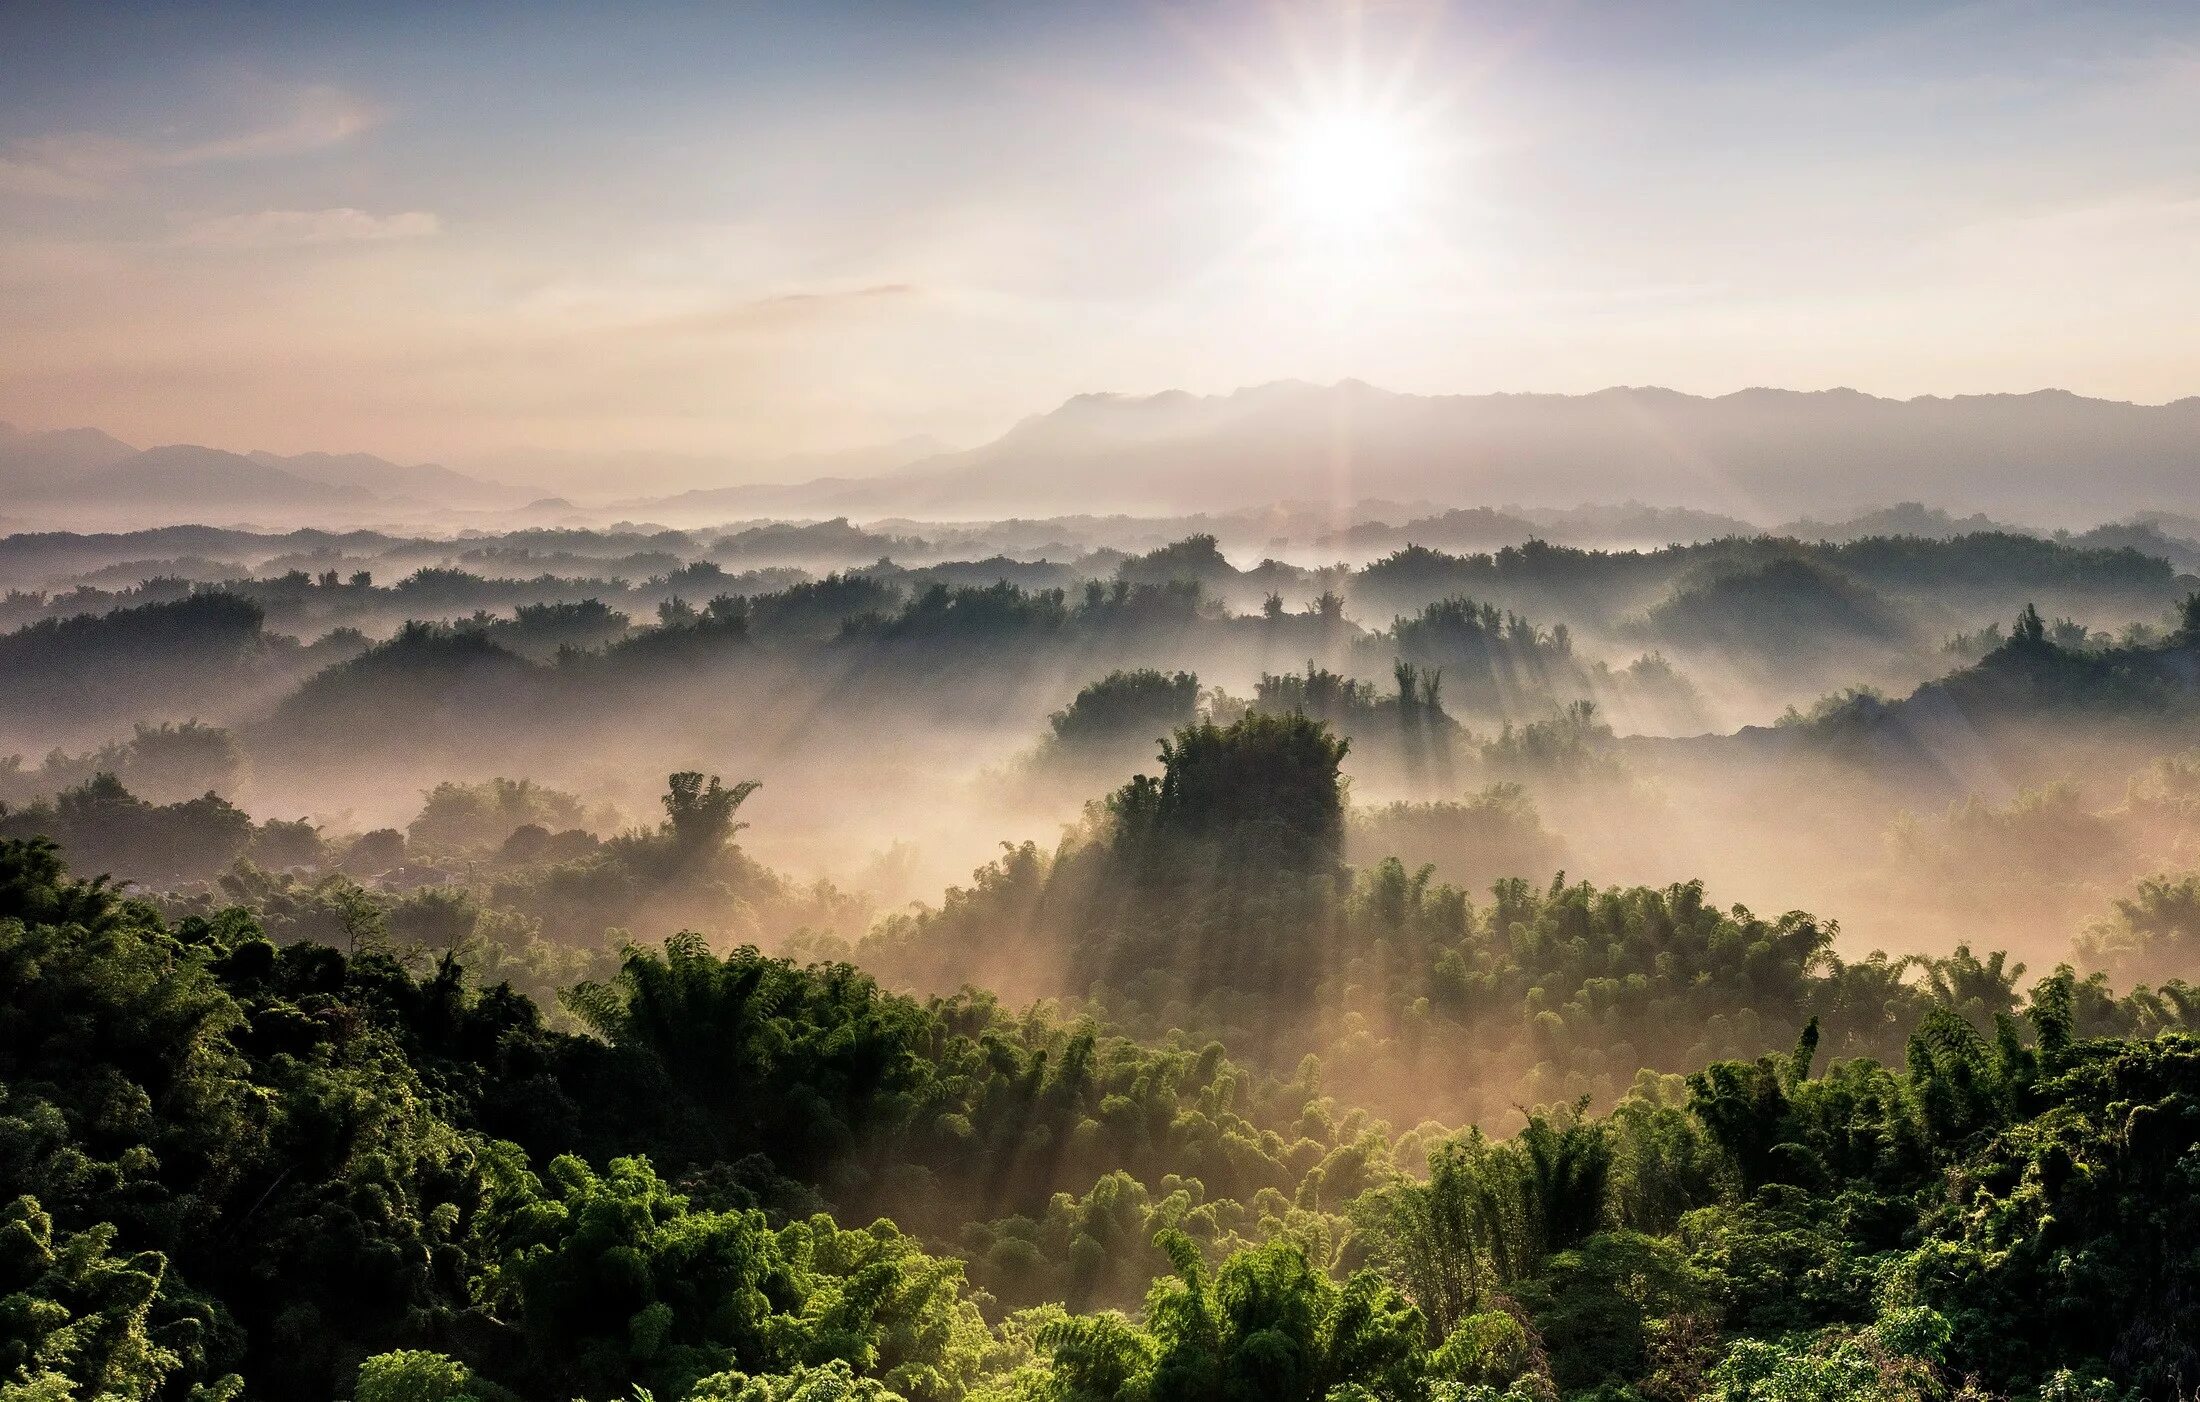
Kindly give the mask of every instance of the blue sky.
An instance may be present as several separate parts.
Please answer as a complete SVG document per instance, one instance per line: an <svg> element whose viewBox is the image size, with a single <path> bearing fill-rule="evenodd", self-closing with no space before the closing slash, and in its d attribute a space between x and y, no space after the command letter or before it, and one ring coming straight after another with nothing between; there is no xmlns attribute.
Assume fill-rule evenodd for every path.
<svg viewBox="0 0 2200 1402"><path fill-rule="evenodd" d="M462 461L529 447L647 450L745 460L927 433L972 442L1071 394L1355 376L1404 390L1583 390L1634 382L1716 393L1755 383L1909 394L2062 388L2156 402L2200 389L2200 5L1438 5L1434 4L463 6L12 6L0 11L0 402L0 418L38 426L94 422L140 440L365 450ZM1344 156L1309 165L1307 145L1352 113Z"/></svg>

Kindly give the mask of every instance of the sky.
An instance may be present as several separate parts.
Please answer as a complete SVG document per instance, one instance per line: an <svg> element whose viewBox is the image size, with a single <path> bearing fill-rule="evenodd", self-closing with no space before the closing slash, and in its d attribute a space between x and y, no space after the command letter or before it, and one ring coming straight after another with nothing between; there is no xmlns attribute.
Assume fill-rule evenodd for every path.
<svg viewBox="0 0 2200 1402"><path fill-rule="evenodd" d="M324 5L45 5L0 5L0 419L36 429L94 423L134 442L343 451L551 473L577 462L705 464L718 481L771 472L773 460L918 437L972 445L1079 392L1226 391L1275 379L1362 379L1405 392L1564 391L1653 383L1698 393L1843 385L1894 396L2059 388L2150 403L2200 393L2200 4L1267 4Z"/></svg>

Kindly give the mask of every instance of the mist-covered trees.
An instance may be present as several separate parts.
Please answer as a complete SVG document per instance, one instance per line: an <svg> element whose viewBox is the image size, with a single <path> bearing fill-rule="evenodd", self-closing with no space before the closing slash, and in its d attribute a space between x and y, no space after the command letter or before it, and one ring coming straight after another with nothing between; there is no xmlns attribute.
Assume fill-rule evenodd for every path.
<svg viewBox="0 0 2200 1402"><path fill-rule="evenodd" d="M1438 878L1464 890L1484 890L1502 877L1532 874L1536 878L1565 867L1563 840L1548 829L1522 784L1500 782L1460 799L1420 803L1404 802L1354 810L1348 821L1346 856L1357 866L1372 867L1394 856L1407 872L1430 868Z"/></svg>
<svg viewBox="0 0 2200 1402"><path fill-rule="evenodd" d="M1164 585L1179 581L1192 581L1206 586L1236 577L1237 572L1222 553L1216 535L1202 531L1122 562L1117 568L1115 577L1133 584Z"/></svg>
<svg viewBox="0 0 2200 1402"><path fill-rule="evenodd" d="M2175 877L2159 875L2142 880L2131 895L2115 898L2110 915L2094 923L2077 941L2081 958L2119 985L2164 983L2185 978L2200 964L2200 873Z"/></svg>
<svg viewBox="0 0 2200 1402"><path fill-rule="evenodd" d="M1883 648L1907 646L1915 641L1916 624L1882 596L1844 573L1803 556L1775 558L1741 568L1712 568L1686 582L1644 614L1643 631L1670 645L1709 646L1768 665L1819 667L1826 652L1847 653L1862 644Z"/></svg>
<svg viewBox="0 0 2200 1402"><path fill-rule="evenodd" d="M1149 668L1130 671L1119 670L1081 689L1067 707L1049 717L1053 740L1065 750L1079 752L1120 747L1127 742L1144 747L1193 721L1200 697L1197 676L1181 671L1172 674Z"/></svg>
<svg viewBox="0 0 2200 1402"><path fill-rule="evenodd" d="M1401 659L1441 672L1450 679L1452 698L1467 711L1496 716L1573 690L1583 684L1584 675L1574 660L1570 629L1563 623L1547 630L1516 614L1459 595L1425 604L1416 614L1395 618L1386 639Z"/></svg>
<svg viewBox="0 0 2200 1402"><path fill-rule="evenodd" d="M1892 703L1861 697L1815 718L1811 727L1826 741L1854 746L1916 747L1913 716L1959 714L1968 724L1987 730L2025 721L2184 717L2200 708L2200 687L2195 684L2195 657L2200 655L2199 635L2178 628L2165 638L2104 646L2064 646L2048 636L2048 627L2036 606L2027 603L2004 640L1975 663L1919 688L1909 697Z"/></svg>
<svg viewBox="0 0 2200 1402"><path fill-rule="evenodd" d="M474 785L443 781L425 795L422 809L407 828L407 840L416 848L435 853L461 854L492 850L502 845L519 829L533 824L553 833L582 827L586 819L582 803L572 795L523 780L499 778Z"/></svg>
<svg viewBox="0 0 2200 1402"><path fill-rule="evenodd" d="M1255 712L1224 728L1211 723L1185 727L1161 743L1162 774L1158 780L1138 778L1110 800L1120 845L1158 856L1174 848L1216 848L1225 861L1244 861L1259 869L1322 873L1341 857L1344 803L1339 768L1349 745L1303 713L1277 715Z"/></svg>
<svg viewBox="0 0 2200 1402"><path fill-rule="evenodd" d="M256 838L254 819L214 793L172 804L152 804L129 792L113 774L101 773L83 784L13 812L0 805L0 836L23 838L42 836L67 845L90 868L157 884L214 877L243 855ZM272 838L281 843L280 830Z"/></svg>
<svg viewBox="0 0 2200 1402"><path fill-rule="evenodd" d="M885 614L899 602L901 592L895 585L863 574L835 572L820 579L803 581L779 590L751 594L748 611L751 631L761 638L822 638L836 636L845 620Z"/></svg>
<svg viewBox="0 0 2200 1402"><path fill-rule="evenodd" d="M233 795L246 765L242 749L232 731L193 720L155 724L137 721L128 740L111 741L75 756L57 748L49 752L38 769L25 768L20 757L0 758L0 801L19 805L81 785L101 773L112 774L135 794L157 803L178 802L213 791Z"/></svg>
<svg viewBox="0 0 2200 1402"><path fill-rule="evenodd" d="M20 734L32 721L47 743L74 745L105 740L136 722L159 724L197 716L224 723L236 715L239 699L268 686L284 687L333 659L264 629L264 613L252 600L212 589L98 613L85 612L45 617L0 637L0 729Z"/></svg>
<svg viewBox="0 0 2200 1402"><path fill-rule="evenodd" d="M1107 800L1108 833L1104 843L1073 862L1073 879L1085 883L1079 909L1065 909L1069 978L1123 986L1146 981L1150 995L1197 999L1259 982L1286 1007L1311 993L1321 963L1318 944L1304 933L1322 923L1343 869L1344 796L1339 767L1349 745L1303 714L1251 712L1223 728L1210 721L1186 727L1161 744L1162 774L1136 776Z"/></svg>
<svg viewBox="0 0 2200 1402"><path fill-rule="evenodd" d="M560 598L516 604L509 620L478 613L471 623L499 643L528 656L553 657L563 648L598 648L618 641L628 634L632 622L629 616L596 597L577 599Z"/></svg>
<svg viewBox="0 0 2200 1402"><path fill-rule="evenodd" d="M1188 727L1164 746L1162 775L1137 777L1055 851L1015 847L935 909L889 920L858 948L858 958L890 980L946 991L970 982L1026 996L1069 998L1137 1032L1211 1035L1278 1072L1317 1052L1326 1086L1384 1114L1493 1119L1517 1104L1619 1097L1642 1066L1678 1071L1793 1037L1815 1017L1835 1054L1892 1057L1929 1008L1944 1001L1983 1025L2014 1006L2021 965L1975 959L1967 948L1941 959L1841 958L1830 925L1797 911L1774 919L1712 902L1701 883L1614 889L1557 878L1495 880L1484 900L1393 858L1353 871L1342 863L1340 745L1307 716L1254 713L1229 726ZM1417 824L1459 823L1465 837L1520 844L1517 799L1500 790L1485 807L1380 810L1363 820L1404 836ZM1498 741L1548 768L1592 741L1593 712L1578 712L1571 728ZM2174 997L2130 1026L2181 1026Z"/></svg>
<svg viewBox="0 0 2200 1402"><path fill-rule="evenodd" d="M2089 1040L2099 992L2059 972L2022 997L2000 959L1934 965L1892 1062L1833 1055L1873 1038L1826 1030L1890 991L1871 969L1853 987L1812 923L1710 911L1693 895L1501 888L1510 958L1556 969L1636 930L1686 969L1668 999L1731 967L1752 1006L1824 1003L1791 1051L1720 1061L1683 1081L1643 1074L1604 1116L1579 1103L1532 1112L1510 1137L1432 1125L1401 1135L1323 1094L1330 1067L1309 1063L1286 1084L1230 1062L1220 1046L1146 1045L970 996L924 1004L885 993L855 969L713 953L694 938L630 951L618 976L572 994L595 1036L556 1033L524 996L472 985L456 963L270 942L241 910L164 923L146 906L69 877L49 845L0 843L0 1157L19 1196L0 1214L0 1384L38 1396L278 1395L607 1397L645 1386L660 1398L1431 1397L1483 1395L1945 1396L1968 1378L1995 1395L2168 1394L2200 1355L2183 1299L2200 1259L2183 1200L2200 1132L2193 1039ZM1345 922L1441 942L1467 912L1391 865L1356 882ZM666 824L729 833L735 792L697 777L674 784ZM1240 822L1198 782L1171 797L1172 830L1195 844ZM1320 728L1276 722L1248 748L1323 762ZM1619 1026L1567 1012L1536 1035L1613 1048ZM1685 1001L1649 1010L1645 1021L1698 1021Z"/></svg>

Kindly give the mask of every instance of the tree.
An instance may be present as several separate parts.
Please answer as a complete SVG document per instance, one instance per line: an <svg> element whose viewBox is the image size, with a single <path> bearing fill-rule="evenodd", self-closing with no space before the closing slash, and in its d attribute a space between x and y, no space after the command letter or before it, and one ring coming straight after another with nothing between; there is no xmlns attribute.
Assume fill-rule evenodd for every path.
<svg viewBox="0 0 2200 1402"><path fill-rule="evenodd" d="M1713 1402L1935 1402L1947 1394L1937 1370L1950 1335L1948 1322L1928 1309L1895 1310L1861 1330L1830 1329L1813 1338L1775 1343L1747 1339L1735 1343L1711 1373L1705 1397Z"/></svg>
<svg viewBox="0 0 2200 1402"><path fill-rule="evenodd" d="M570 794L522 779L499 778L476 784L440 783L425 794L421 812L409 825L406 836L410 846L431 852L463 855L484 853L502 843L518 828L534 823L556 832L581 826L584 816L581 801Z"/></svg>
<svg viewBox="0 0 2200 1402"><path fill-rule="evenodd" d="M422 1350L398 1350L373 1356L362 1362L353 1395L356 1402L495 1402L504 1392L478 1379L466 1365L444 1355Z"/></svg>
<svg viewBox="0 0 2200 1402"><path fill-rule="evenodd" d="M1362 1211L1379 1262L1424 1315L1436 1343L1445 1339L1459 1322L1483 1309L1510 1273L1511 1257L1504 1239L1509 1209L1493 1166L1496 1149L1478 1131L1444 1143L1430 1154L1427 1180L1401 1182L1371 1195Z"/></svg>
<svg viewBox="0 0 2200 1402"><path fill-rule="evenodd" d="M125 1257L114 1251L117 1228L105 1222L81 1232L60 1231L34 1198L23 1195L0 1211L0 1396L31 1398L86 1396L132 1402L152 1402L183 1360L156 1338L154 1312L161 1303L168 1263L157 1251Z"/></svg>
<svg viewBox="0 0 2200 1402"><path fill-rule="evenodd" d="M1065 1322L1050 1332L1057 1383L1065 1402L1204 1402L1316 1402L1349 1385L1361 1396L1399 1401L1418 1397L1426 1359L1422 1318L1377 1277L1362 1271L1340 1286L1308 1263L1299 1246L1281 1242L1235 1254L1211 1277L1193 1244L1180 1234L1166 1233L1158 1240L1175 1267L1175 1277L1156 1283L1141 1328L1106 1318Z"/></svg>
<svg viewBox="0 0 2200 1402"><path fill-rule="evenodd" d="M1118 796L1117 813L1133 843L1184 844L1211 849L1227 861L1257 863L1261 869L1311 874L1332 871L1340 859L1343 833L1343 791L1339 768L1350 744L1307 715L1251 712L1224 729L1210 722L1183 728L1161 744L1162 777L1151 793L1135 785Z"/></svg>
<svg viewBox="0 0 2200 1402"><path fill-rule="evenodd" d="M745 780L728 789L716 775L709 776L706 786L704 775L694 770L672 774L663 803L667 813L667 833L678 850L687 853L713 853L729 842L746 824L736 822L734 815L740 807L762 784L756 780Z"/></svg>
<svg viewBox="0 0 2200 1402"><path fill-rule="evenodd" d="M2014 650L2027 651L2037 651L2046 647L2046 625L2036 606L2028 602L2018 616L2012 628L2008 647Z"/></svg>
<svg viewBox="0 0 2200 1402"><path fill-rule="evenodd" d="M1606 1125L1586 1117L1587 1097L1582 1097L1559 1122L1541 1112L1532 1114L1512 1144L1526 1244L1538 1257L1572 1249L1606 1225L1607 1192L1612 1166L1612 1146Z"/></svg>
<svg viewBox="0 0 2200 1402"><path fill-rule="evenodd" d="M766 1373L838 1362L912 1402L951 1402L973 1381L985 1330L974 1305L962 1297L959 1266L929 1257L888 1223L848 1232L820 1215L773 1232L760 1211L702 1211L664 1185L644 1159L615 1159L600 1174L570 1155L552 1161L545 1182L523 1168L510 1151L491 1155L491 1194L481 1217L479 1248L489 1263L479 1287L483 1300L519 1322L526 1334L538 1393L575 1385L612 1392L640 1383L671 1397L684 1397L704 1379L731 1372Z"/></svg>
<svg viewBox="0 0 2200 1402"><path fill-rule="evenodd" d="M679 1167L766 1152L792 1173L823 1176L846 1157L876 1121L895 1112L897 1095L916 1089L924 1071L915 1054L923 1036L919 1009L905 1000L882 997L870 979L846 964L804 969L742 947L719 959L692 933L668 940L662 950L628 948L615 981L574 988L567 1006L627 1057L623 1074L665 1100L666 1119L678 1129L658 1145Z"/></svg>
<svg viewBox="0 0 2200 1402"><path fill-rule="evenodd" d="M1132 671L1118 670L1080 690L1068 707L1053 714L1049 721L1054 740L1062 746L1084 748L1127 742L1147 743L1194 721L1200 689L1196 675L1181 671L1171 674L1149 668Z"/></svg>

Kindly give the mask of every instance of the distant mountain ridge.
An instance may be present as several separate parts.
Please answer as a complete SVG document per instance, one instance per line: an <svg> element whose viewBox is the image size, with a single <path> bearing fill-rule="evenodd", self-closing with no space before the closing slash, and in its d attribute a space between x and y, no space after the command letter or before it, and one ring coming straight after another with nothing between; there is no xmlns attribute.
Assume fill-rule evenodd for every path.
<svg viewBox="0 0 2200 1402"><path fill-rule="evenodd" d="M469 505L516 504L530 495L503 483L485 480L438 464L401 464L366 453L337 454L314 452L285 456L256 450L246 455L253 461L328 486L362 490L376 495Z"/></svg>
<svg viewBox="0 0 2200 1402"><path fill-rule="evenodd" d="M758 484L858 483L952 451L949 446L929 435L920 434L885 442L761 459L737 456L637 450L514 449L491 453L473 461L472 467L536 484L542 491L568 495L603 491L605 484L622 484L622 495L598 503L610 512L644 505L681 514L714 510L721 497L755 491ZM663 484L644 495L628 495L651 483Z"/></svg>
<svg viewBox="0 0 2200 1402"><path fill-rule="evenodd" d="M1034 514L1055 510L1215 511L1273 500L1418 497L1465 506L1499 501L1546 505L1629 498L1767 520L1851 511L1877 501L1934 496L1973 503L2005 515L2089 517L2149 507L2200 504L2200 396L2157 407L2086 398L2065 392L1890 400L1847 389L1807 392L1753 388L1710 399L1657 388L1616 388L1585 395L1407 395L1349 380L1329 387L1284 381L1224 395L1080 396L978 448L913 464L883 482L834 486L839 509Z"/></svg>
<svg viewBox="0 0 2200 1402"><path fill-rule="evenodd" d="M1227 511L1280 500L1421 499L1464 508L1506 501L1512 510L1631 500L1754 521L1842 517L1887 500L1948 499L2004 517L2092 521L2141 509L2200 505L2200 396L2156 406L2092 399L2061 391L1893 400L1848 389L1797 391L1757 388L1709 398L1658 388L1619 387L1588 394L1410 395L1351 381L1325 386L1283 380L1226 394L1080 395L976 448L922 459L880 477L731 487L709 493L713 508L762 514L889 514L923 518Z"/></svg>
<svg viewBox="0 0 2200 1402"><path fill-rule="evenodd" d="M436 465L403 465L366 454L309 453L291 456L263 452L239 453L199 445L176 444L140 449L93 427L31 432L0 423L0 500L62 520L205 520L302 518L315 511L357 512L381 506L517 507L526 494Z"/></svg>
<svg viewBox="0 0 2200 1402"><path fill-rule="evenodd" d="M8 492L10 501L62 489L79 475L112 465L140 450L93 427L33 432L0 422L0 490Z"/></svg>
<svg viewBox="0 0 2200 1402"><path fill-rule="evenodd" d="M304 477L244 455L196 445L169 445L148 449L83 475L73 486L71 495L95 500L117 497L184 508L234 499L267 507L349 504L372 500L374 494L358 487L337 486Z"/></svg>
<svg viewBox="0 0 2200 1402"><path fill-rule="evenodd" d="M973 449L935 453L922 441L784 461L785 479L637 498L623 472L599 474L622 492L567 493L581 514L615 512L639 519L833 518L939 520L1232 513L1279 502L1348 503L1380 498L1428 504L1428 516L1501 504L1504 515L1542 524L1554 509L1630 501L1673 513L1671 531L1702 531L1708 522L1790 522L1806 532L1889 502L1947 501L1974 515L1920 514L1910 527L1944 532L1987 520L2083 525L2140 512L2200 513L2200 396L2149 406L2060 392L1887 399L1848 389L1801 391L1755 388L1709 398L1653 387L1619 387L1586 394L1402 395L1350 379L1330 386L1283 380L1223 394L1079 395ZM364 454L240 454L171 447L130 469L137 448L91 428L38 433L0 430L0 506L16 517L168 513L217 522L425 505L514 514L544 490L507 487L435 465L402 465ZM1446 524L1464 543L1504 523L1456 518ZM1587 517L1564 532L1595 538ZM894 447L915 456L893 467Z"/></svg>

